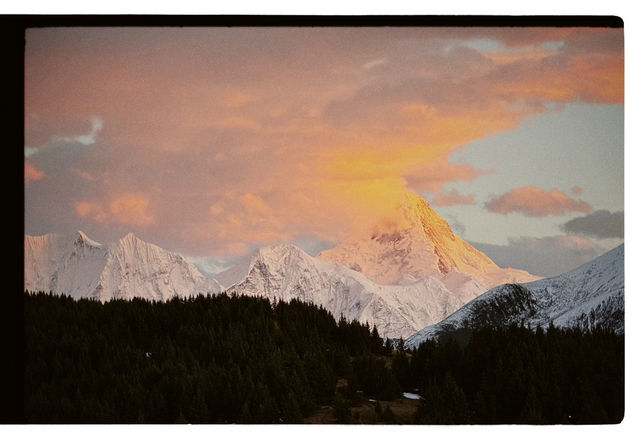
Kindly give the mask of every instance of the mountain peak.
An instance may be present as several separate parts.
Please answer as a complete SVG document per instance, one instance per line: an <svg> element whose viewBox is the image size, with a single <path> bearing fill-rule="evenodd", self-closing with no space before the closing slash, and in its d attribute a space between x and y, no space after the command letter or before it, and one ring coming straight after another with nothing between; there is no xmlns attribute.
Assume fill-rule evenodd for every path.
<svg viewBox="0 0 640 445"><path fill-rule="evenodd" d="M124 240L139 240L139 238L132 232L128 232L125 236L120 239Z"/></svg>
<svg viewBox="0 0 640 445"><path fill-rule="evenodd" d="M298 264L306 263L314 259L300 248L292 244L283 243L264 247L263 247L258 250L256 254L251 257L248 264L249 270L258 264L261 267L271 268L273 267L278 268L285 264L299 263ZM246 264L240 267L246 268Z"/></svg>
<svg viewBox="0 0 640 445"><path fill-rule="evenodd" d="M80 230L76 230L77 235L76 242L80 244L83 244L88 245L92 247L102 247L102 245L88 237L85 233Z"/></svg>
<svg viewBox="0 0 640 445"><path fill-rule="evenodd" d="M360 272L375 282L382 284L390 284L409 276L419 279L430 276L445 281L452 292L459 291L458 286L465 286L477 296L477 289L469 285L467 278L471 278L485 290L501 282L512 281L531 281L537 278L523 271L506 271L500 268L484 254L453 233L448 223L421 196L408 192L396 208L396 214L378 222L368 234L357 234L331 249L321 252L317 257L323 260L344 265Z"/></svg>
<svg viewBox="0 0 640 445"><path fill-rule="evenodd" d="M77 231L76 235L63 237L54 234L38 237L25 236L25 276L24 285L26 290L51 292L69 295L75 298L96 298L104 301L114 298L124 298L141 297L156 300L165 300L176 295L186 296L198 293L219 292L222 288L219 283L213 279L207 279L191 264L186 261L182 256L141 240L131 232L116 242L102 245L92 240L82 231Z"/></svg>
<svg viewBox="0 0 640 445"><path fill-rule="evenodd" d="M267 257L282 257L290 255L294 255L298 256L303 255L307 255L304 251L295 245L286 243L285 243L262 247L258 251L258 256Z"/></svg>
<svg viewBox="0 0 640 445"><path fill-rule="evenodd" d="M129 232L115 243L115 245L122 247L120 248L129 249L129 248L136 249L140 247L149 244L137 237L133 232Z"/></svg>
<svg viewBox="0 0 640 445"><path fill-rule="evenodd" d="M344 316L348 319L355 319L375 325L382 336L399 337L405 338L433 320L439 320L465 303L462 299L448 291L442 283L435 278L427 277L402 285L381 285L373 282L363 275L342 265L330 263L312 257L296 246L287 243L262 248L252 256L251 261L243 263L215 277L222 283L235 281L226 291L286 301L293 299L309 301L326 309L336 317Z"/></svg>
<svg viewBox="0 0 640 445"><path fill-rule="evenodd" d="M404 212L408 214L409 220L416 223L421 229L431 236L438 235L453 240L457 237L451 229L447 221L434 210L425 199L418 195L408 193L405 197L405 202L403 208Z"/></svg>

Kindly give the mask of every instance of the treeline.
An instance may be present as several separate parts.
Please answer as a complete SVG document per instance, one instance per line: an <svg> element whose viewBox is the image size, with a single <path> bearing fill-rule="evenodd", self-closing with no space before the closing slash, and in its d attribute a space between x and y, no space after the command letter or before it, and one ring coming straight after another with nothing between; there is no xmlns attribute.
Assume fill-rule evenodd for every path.
<svg viewBox="0 0 640 445"><path fill-rule="evenodd" d="M422 343L409 360L398 358L395 362L395 374L405 388L416 387L423 398L415 419L416 423L439 424L596 424L621 422L624 415L624 337L599 328L588 331L555 328L531 330L521 325L499 328L480 328L472 331L468 342L462 344L452 338Z"/></svg>
<svg viewBox="0 0 640 445"><path fill-rule="evenodd" d="M25 421L31 423L298 423L320 406L333 404L338 377L349 378L351 389L394 397L399 396L399 387L386 367L375 358L391 351L389 344L385 347L375 328L342 319L338 322L326 310L298 301L274 303L255 297L221 295L171 300L165 303L136 299L129 301L118 300L102 303L85 299L77 301L67 297L25 293ZM395 388L387 388L390 381Z"/></svg>
<svg viewBox="0 0 640 445"><path fill-rule="evenodd" d="M25 292L25 380L24 410L26 423L300 423L322 406L331 406L336 423L359 423L352 409L368 399L391 400L400 397L402 391L417 392L423 397L414 418L399 420L390 409L376 405L376 421L391 423L617 423L624 414L624 338L602 330L589 331L551 329L532 331L522 327L473 330L468 342L428 341L413 351L395 350L368 325L342 319L338 321L324 309L295 300L287 303L243 296L203 296L160 303L139 299L103 303Z"/></svg>

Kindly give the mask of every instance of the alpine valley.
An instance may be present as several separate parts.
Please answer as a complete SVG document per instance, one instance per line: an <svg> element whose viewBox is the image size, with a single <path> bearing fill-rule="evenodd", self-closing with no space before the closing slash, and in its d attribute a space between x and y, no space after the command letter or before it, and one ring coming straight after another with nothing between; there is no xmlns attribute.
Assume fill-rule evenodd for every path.
<svg viewBox="0 0 640 445"><path fill-rule="evenodd" d="M108 246L92 240L80 231L72 236L53 234L38 236L24 235L24 289L30 291L41 291L103 301L136 297L164 301L176 296L186 297L199 294L235 293L286 301L297 299L324 307L337 319L342 317L375 326L382 337L409 338L415 345L437 330L440 322L452 325L481 304L489 305L515 290L525 298L508 299L508 313L501 320L534 321L537 325L553 320L565 325L582 320L593 325L600 315L623 312L624 275L622 247L568 274L545 280L521 270L499 267L490 259L454 233L447 222L432 209L426 201L417 195L407 194L398 207L393 221L381 221L368 232L353 236L313 257L295 246L284 244L263 247L231 268L212 277L205 276L182 256L141 240L131 233ZM529 283L513 287L513 283Z"/></svg>

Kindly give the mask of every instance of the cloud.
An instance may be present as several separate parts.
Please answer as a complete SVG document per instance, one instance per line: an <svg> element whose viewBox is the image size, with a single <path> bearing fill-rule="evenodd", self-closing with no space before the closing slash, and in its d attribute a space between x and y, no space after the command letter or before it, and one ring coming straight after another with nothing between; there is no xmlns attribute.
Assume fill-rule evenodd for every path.
<svg viewBox="0 0 640 445"><path fill-rule="evenodd" d="M387 62L387 58L380 58L382 59L378 59L370 61L362 65L362 66L365 70L369 70L373 68L378 66L383 65Z"/></svg>
<svg viewBox="0 0 640 445"><path fill-rule="evenodd" d="M568 233L598 238L600 239L611 238L624 238L624 212L621 211L612 213L607 210L598 210L581 217L577 217L568 221L561 226L564 231Z"/></svg>
<svg viewBox="0 0 640 445"><path fill-rule="evenodd" d="M96 138L98 134L103 128L103 123L102 119L98 116L91 116L90 120L91 124L91 128L89 133L70 136L54 136L53 139L54 142L63 143L76 142L85 146L94 144L96 142Z"/></svg>
<svg viewBox="0 0 640 445"><path fill-rule="evenodd" d="M239 194L235 192L226 192L208 207L208 214L195 224L193 230L200 232L208 232L209 239L216 244L225 243L230 247L226 250L215 250L216 255L226 253L243 254L249 246L258 243L281 241L290 236L290 229L286 228L280 219L281 215L277 212L259 195L249 192Z"/></svg>
<svg viewBox="0 0 640 445"><path fill-rule="evenodd" d="M516 127L526 118L546 110L547 101L623 101L622 30L467 28L215 28L111 28L29 29L25 57L25 152L47 176L24 196L32 226L80 225L91 222L115 238L121 225L137 223L142 235L197 256L238 252L252 244L312 237L332 242L393 210L394 204L406 191L438 193L452 181L472 181L490 172L449 160L452 153L469 142ZM144 190L144 200L131 200L112 206L112 200L130 190ZM469 201L471 197L442 193L442 203ZM497 45L463 46L463 42L493 40ZM77 150L99 142L101 150ZM87 172L94 180L82 181L79 171ZM46 209L43 202L61 202ZM563 46L544 44L563 40Z"/></svg>
<svg viewBox="0 0 640 445"><path fill-rule="evenodd" d="M118 226L142 227L149 226L154 222L154 218L149 209L149 200L142 195L128 193L115 197L106 204L98 202L86 201L80 201L75 203L75 209L77 214L82 218L87 218L99 223L120 225Z"/></svg>
<svg viewBox="0 0 640 445"><path fill-rule="evenodd" d="M25 146L24 152L24 156L27 158L28 158L35 154L39 151L39 148Z"/></svg>
<svg viewBox="0 0 640 445"><path fill-rule="evenodd" d="M485 208L493 212L503 214L518 212L527 216L538 217L542 217L552 215L562 215L572 212L588 213L592 210L591 206L582 200L578 201L571 198L564 193L554 188L548 191L536 186L523 186L525 187L515 188L510 190L504 194L493 198L485 204Z"/></svg>
<svg viewBox="0 0 640 445"><path fill-rule="evenodd" d="M454 163L450 162L446 156L441 156L434 159L430 162L417 168L413 168L403 175L409 187L415 190L423 190L438 191L446 184L453 181L471 181L483 175L495 173L491 170L485 170L476 168L470 165Z"/></svg>
<svg viewBox="0 0 640 445"><path fill-rule="evenodd" d="M507 245L498 245L483 243L471 242L472 245L480 250L488 256L497 264L502 267L511 267L526 270L533 274L546 277L555 276L573 269L591 260L604 253L604 249L587 239L575 236L560 235L540 238L534 237L528 237L510 238Z"/></svg>
<svg viewBox="0 0 640 445"><path fill-rule="evenodd" d="M49 140L49 141L38 147L28 146L24 148L25 157L29 158L35 155L44 149L58 147L71 144L79 144L85 146L95 144L98 133L103 129L103 120L98 116L91 116L90 119L91 127L88 133L66 136L52 135Z"/></svg>
<svg viewBox="0 0 640 445"><path fill-rule="evenodd" d="M462 195L458 190L454 189L448 191L441 191L435 195L435 197L430 201L432 205L441 206L466 205L475 204L475 194L471 193L466 195Z"/></svg>
<svg viewBox="0 0 640 445"><path fill-rule="evenodd" d="M77 214L82 218L88 218L100 223L108 222L109 217L108 213L104 209L102 204L94 202L80 201L75 204L75 209Z"/></svg>
<svg viewBox="0 0 640 445"><path fill-rule="evenodd" d="M482 50L463 46L464 40L450 50L425 45L423 51L416 54L397 51L390 55L388 65L395 67L369 81L350 96L338 98L330 102L323 112L329 124L339 127L364 124L381 115L392 116L400 109L407 106L427 105L433 110L432 119L422 115L423 130L427 134L438 130L436 117L443 119L450 118L460 121L460 136L464 137L468 131L489 132L493 130L492 123L501 128L514 124L524 117L538 112L545 103L552 101L567 102L578 100L598 102L622 102L624 94L623 71L622 32L569 34L564 46L551 48L529 43L530 51L535 51L535 56L513 58L514 48ZM487 35L495 34L490 38L500 46L500 30L491 30ZM459 118L475 114L470 122ZM606 45L600 42L608 39L613 43ZM508 60L498 60L499 56L512 58Z"/></svg>
<svg viewBox="0 0 640 445"><path fill-rule="evenodd" d="M24 173L25 183L42 179L44 176L44 172L40 171L34 166L32 162L25 160L24 167Z"/></svg>
<svg viewBox="0 0 640 445"><path fill-rule="evenodd" d="M270 211L269 207L262 198L252 193L245 193L241 198L244 207L248 213L252 214L261 215L267 215Z"/></svg>

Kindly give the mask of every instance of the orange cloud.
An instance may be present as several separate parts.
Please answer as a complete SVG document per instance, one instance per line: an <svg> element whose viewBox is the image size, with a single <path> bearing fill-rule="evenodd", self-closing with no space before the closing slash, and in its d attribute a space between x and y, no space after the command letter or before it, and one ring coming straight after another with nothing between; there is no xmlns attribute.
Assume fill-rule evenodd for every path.
<svg viewBox="0 0 640 445"><path fill-rule="evenodd" d="M256 195L251 193L247 193L242 196L242 202L247 212L254 214L264 215L269 213L270 209L263 199Z"/></svg>
<svg viewBox="0 0 640 445"><path fill-rule="evenodd" d="M589 213L593 210L589 204L581 200L580 201L574 200L564 193L554 188L548 192L536 186L527 186L519 188L512 189L500 196L494 198L485 204L485 208L493 212L503 214L518 212L528 216L539 217L551 215L562 215L572 212Z"/></svg>
<svg viewBox="0 0 640 445"><path fill-rule="evenodd" d="M133 225L151 231L154 239L166 239L198 254L237 252L251 244L311 236L337 242L346 233L390 213L407 190L436 193L436 203L473 203L473 196L441 191L451 181L471 181L488 172L470 165L451 163L449 156L464 144L517 126L526 118L546 110L547 101L623 101L623 64L622 31L559 28L295 29L93 29L28 30L25 58L25 138L33 147L57 134L87 134L87 127L72 127L78 116L100 116L105 123L93 148L84 150L74 178L83 170L100 173L88 184L99 198L87 200L79 191L65 199L76 204L77 216L106 225ZM487 54L470 48L446 50L448 43L480 38L494 41L505 47ZM145 196L116 194L114 183L123 190L145 190ZM544 42L565 41L554 50L544 50Z"/></svg>
<svg viewBox="0 0 640 445"><path fill-rule="evenodd" d="M202 220L190 225L189 232L194 232L206 238L214 245L225 245L225 249L214 251L228 253L243 253L250 243L272 242L286 239L289 234L288 230L280 220L280 215L259 195L249 192L241 194L233 192L226 192L217 202L209 206L207 215L203 216Z"/></svg>
<svg viewBox="0 0 640 445"><path fill-rule="evenodd" d="M104 210L102 205L98 203L86 201L80 201L75 203L75 209L77 214L82 218L88 218L100 223L104 223L108 221L109 216Z"/></svg>
<svg viewBox="0 0 640 445"><path fill-rule="evenodd" d="M453 180L458 180L471 181L483 174L488 174L493 172L475 168L470 165L462 164L454 164L448 161L447 157L439 157L432 162L418 168L415 168L404 175L408 184L412 189L419 190L428 190L437 191L445 184Z"/></svg>
<svg viewBox="0 0 640 445"><path fill-rule="evenodd" d="M123 224L128 224L136 226L146 226L151 224L154 220L153 216L149 213L149 201L147 198L137 195L129 194L118 197L110 203L109 208L110 213L114 218L117 221Z"/></svg>
<svg viewBox="0 0 640 445"><path fill-rule="evenodd" d="M137 227L145 227L150 225L154 222L154 218L150 212L149 207L149 200L142 196L134 194L125 194L114 198L109 203L105 204L99 202L85 201L79 201L75 203L75 209L77 214L82 218L87 218L99 223L110 225L112 224Z"/></svg>
<svg viewBox="0 0 640 445"><path fill-rule="evenodd" d="M569 57L559 54L539 60L528 60L499 66L491 77L491 83L487 85L488 90L496 97L516 97L532 99L567 102L575 100L585 100L598 103L607 102L611 103L622 102L624 98L624 59L623 54L591 54L587 53Z"/></svg>
<svg viewBox="0 0 640 445"><path fill-rule="evenodd" d="M29 161L25 159L24 168L24 173L25 183L29 183L28 182L42 179L45 173L38 169Z"/></svg>

